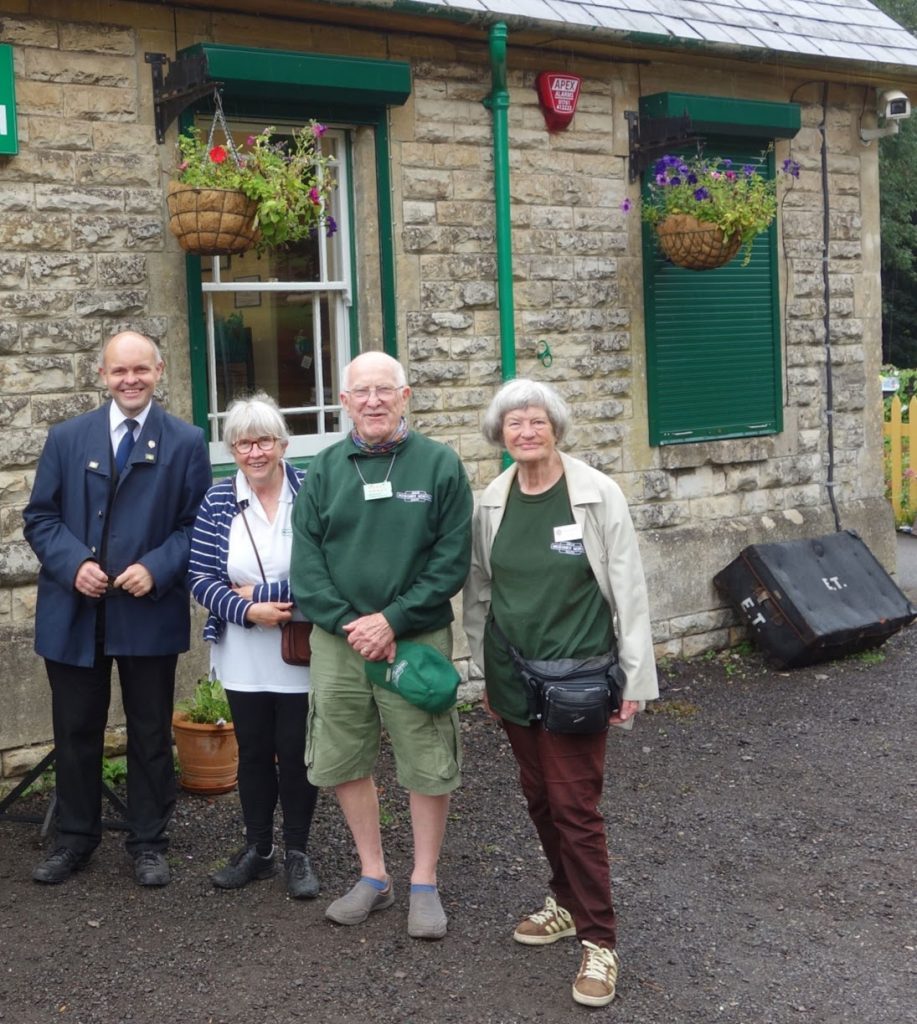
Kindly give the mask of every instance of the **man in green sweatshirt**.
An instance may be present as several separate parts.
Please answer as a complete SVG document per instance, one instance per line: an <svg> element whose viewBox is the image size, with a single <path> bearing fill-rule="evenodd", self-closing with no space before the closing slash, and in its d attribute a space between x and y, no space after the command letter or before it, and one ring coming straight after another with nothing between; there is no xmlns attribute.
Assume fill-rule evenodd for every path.
<svg viewBox="0 0 917 1024"><path fill-rule="evenodd" d="M380 352L359 355L344 370L341 401L353 424L352 434L315 457L294 508L291 583L296 604L313 623L309 725L306 756L310 780L319 787L333 786L355 842L362 872L355 886L326 909L326 916L337 924L354 925L394 903L394 888L385 866L373 772L383 724L391 740L400 784L409 791L414 840L408 931L413 938L440 939L448 927L437 889L437 865L446 826L450 792L460 784L461 753L456 710L431 715L367 679L365 661L393 661L398 639L431 644L451 658L451 598L461 589L469 569L472 496L463 466L454 450L408 429L403 415L410 393L400 362Z"/></svg>

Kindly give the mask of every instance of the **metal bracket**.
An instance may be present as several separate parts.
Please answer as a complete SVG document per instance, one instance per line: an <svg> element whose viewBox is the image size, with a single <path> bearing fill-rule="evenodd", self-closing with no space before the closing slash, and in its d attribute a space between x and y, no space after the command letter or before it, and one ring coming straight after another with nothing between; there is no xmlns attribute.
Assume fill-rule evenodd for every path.
<svg viewBox="0 0 917 1024"><path fill-rule="evenodd" d="M221 87L223 83L210 79L205 54L187 55L172 61L165 53L145 52L145 61L151 65L155 114L156 137L159 145L164 143L166 130L182 111L196 99ZM164 76L163 67L168 63L168 71Z"/></svg>
<svg viewBox="0 0 917 1024"><path fill-rule="evenodd" d="M639 179L643 171L656 159L667 150L683 146L691 142L702 141L704 137L692 132L691 117L686 113L680 117L646 118L641 119L636 111L625 111L624 115L628 123L629 167L629 181L633 183Z"/></svg>

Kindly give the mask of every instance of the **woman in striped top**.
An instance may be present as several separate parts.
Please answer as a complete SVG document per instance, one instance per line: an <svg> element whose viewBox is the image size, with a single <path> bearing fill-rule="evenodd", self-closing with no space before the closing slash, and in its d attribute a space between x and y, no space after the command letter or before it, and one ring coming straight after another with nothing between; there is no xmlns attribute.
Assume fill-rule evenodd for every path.
<svg viewBox="0 0 917 1024"><path fill-rule="evenodd" d="M238 466L236 474L212 486L203 500L193 532L188 582L193 597L210 612L202 635L211 645L211 672L226 689L239 746L239 792L245 825L246 845L231 856L227 865L210 876L219 888L238 888L276 873L272 820L279 796L283 814L284 864L288 893L295 898L315 898L320 888L306 851L318 790L308 782L304 760L310 669L286 664L281 657L280 625L299 615L294 607L288 580L292 539L290 515L304 475L283 460L290 433L272 398L262 393L230 404L222 435Z"/></svg>

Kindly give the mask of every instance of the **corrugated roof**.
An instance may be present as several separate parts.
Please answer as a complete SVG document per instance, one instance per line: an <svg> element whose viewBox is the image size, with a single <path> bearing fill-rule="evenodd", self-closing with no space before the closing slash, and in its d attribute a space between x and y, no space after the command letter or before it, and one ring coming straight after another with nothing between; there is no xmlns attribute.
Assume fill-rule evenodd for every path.
<svg viewBox="0 0 917 1024"><path fill-rule="evenodd" d="M683 39L694 52L705 46L725 54L782 54L853 62L917 69L917 39L867 0L721 0L374 0L349 0L357 5L388 7L401 11L440 12L460 19L464 14L475 20L503 19L532 29L563 25L565 33L624 40L651 46L656 42L671 47Z"/></svg>

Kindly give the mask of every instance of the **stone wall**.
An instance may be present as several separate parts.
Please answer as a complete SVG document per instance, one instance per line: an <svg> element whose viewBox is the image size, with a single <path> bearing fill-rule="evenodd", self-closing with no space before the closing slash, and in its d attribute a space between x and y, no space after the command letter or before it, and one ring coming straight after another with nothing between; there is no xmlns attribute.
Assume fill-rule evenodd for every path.
<svg viewBox="0 0 917 1024"><path fill-rule="evenodd" d="M15 46L21 153L0 163L0 641L9 671L0 728L0 751L48 738L49 712L43 670L30 649L36 563L21 534L21 514L48 425L99 404L94 355L106 336L129 325L160 341L168 364L163 397L173 413L191 415L183 258L164 226L162 186L173 148L155 144L150 75L144 51L169 52L199 40L409 60L414 91L406 104L391 111L399 345L414 385L414 425L458 448L477 490L500 472L499 456L479 437L480 416L500 378L490 112L481 104L491 80L486 46L421 36L183 11L173 15L153 5L106 3L106 24L93 22L85 4L60 0L46 16L42 4L0 0L0 41ZM764 67L705 72L703 92L803 103L803 131L778 147L778 159L791 154L803 171L783 200L781 220L781 296L784 318L784 431L776 437L660 447L648 446L639 218L620 212L620 200L637 192L627 181L625 110L637 110L639 95L673 89L697 79L697 66L678 66L675 53L651 62L570 59L566 64L584 78L577 114L568 132L547 134L532 84L545 59L532 50L514 50L510 34L510 144L517 371L553 381L573 405L576 427L567 447L620 481L642 536L659 654L690 654L733 641L741 630L711 585L712 575L748 543L824 533L835 528L825 488L827 449L823 288L821 276L821 91L784 69L775 77ZM895 564L891 515L883 496L879 386L878 177L875 147L864 148L856 135L864 88L833 85L827 111L836 492L843 525L857 527L883 562ZM182 664L183 686L200 671L207 658L199 643ZM554 363L546 369L534 358L541 339L551 345Z"/></svg>

